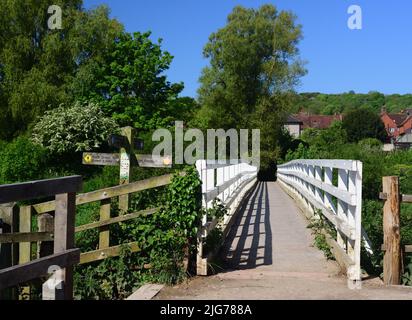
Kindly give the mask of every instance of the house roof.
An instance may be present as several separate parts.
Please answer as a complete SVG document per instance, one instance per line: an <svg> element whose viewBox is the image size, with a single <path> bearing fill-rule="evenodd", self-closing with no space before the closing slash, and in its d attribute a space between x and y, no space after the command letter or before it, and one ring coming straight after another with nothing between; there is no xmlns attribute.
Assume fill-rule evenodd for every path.
<svg viewBox="0 0 412 320"><path fill-rule="evenodd" d="M313 128L324 129L329 128L334 121L341 121L343 120L343 116L339 114L340 115L310 115L301 113L293 116L303 122L303 129L309 128Z"/></svg>
<svg viewBox="0 0 412 320"><path fill-rule="evenodd" d="M295 117L291 115L288 115L286 122L286 124L303 124L303 122Z"/></svg>
<svg viewBox="0 0 412 320"><path fill-rule="evenodd" d="M387 114L394 122L397 126L403 125L401 124L409 117L407 116L409 115L401 113L403 114Z"/></svg>

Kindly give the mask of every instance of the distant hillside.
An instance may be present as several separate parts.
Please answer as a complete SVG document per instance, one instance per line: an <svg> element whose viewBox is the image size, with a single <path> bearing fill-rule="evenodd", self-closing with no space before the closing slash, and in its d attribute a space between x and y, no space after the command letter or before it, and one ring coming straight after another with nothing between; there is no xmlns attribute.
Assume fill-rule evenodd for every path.
<svg viewBox="0 0 412 320"><path fill-rule="evenodd" d="M337 113L346 113L354 109L364 107L368 107L379 113L381 110L382 106L386 106L386 110L389 112L397 112L407 108L412 108L412 94L400 95L399 94L387 95L377 92L371 92L367 94L359 94L352 92L339 94L306 93L302 93L297 96L296 101L294 101L292 113L297 113L300 111L306 111L315 114L331 115Z"/></svg>

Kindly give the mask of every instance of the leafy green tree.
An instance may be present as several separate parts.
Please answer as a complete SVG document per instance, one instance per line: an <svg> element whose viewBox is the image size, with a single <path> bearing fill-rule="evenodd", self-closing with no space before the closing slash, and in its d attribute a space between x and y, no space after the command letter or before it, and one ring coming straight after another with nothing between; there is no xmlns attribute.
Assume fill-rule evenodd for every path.
<svg viewBox="0 0 412 320"><path fill-rule="evenodd" d="M89 98L96 100L102 107L106 114L113 116L121 125L131 125L139 129L152 129L172 125L174 120L182 120L174 117L182 115L194 106L194 100L178 98L178 94L183 90L183 83L171 84L163 73L169 68L173 58L169 53L161 50L161 41L154 43L150 40L150 32L144 33L137 32L132 35L125 32L114 45L114 49L107 53L104 60L95 69L96 76L91 85Z"/></svg>
<svg viewBox="0 0 412 320"><path fill-rule="evenodd" d="M111 118L106 117L98 105L91 103L87 105L77 103L73 106L68 108L62 106L46 112L44 116L38 121L33 129L33 141L38 144L46 148L51 152L55 154L61 154L73 152L88 151L100 148L103 143L108 139L109 135L118 132L119 129L115 121Z"/></svg>
<svg viewBox="0 0 412 320"><path fill-rule="evenodd" d="M21 136L11 142L6 144L7 143L0 144L0 184L20 182L39 179L47 177L49 173L46 167L48 158L46 149L33 143L27 138L27 137Z"/></svg>
<svg viewBox="0 0 412 320"><path fill-rule="evenodd" d="M109 18L109 10L105 7L99 7L94 10L86 11L82 8L82 0L57 0L52 2L62 8L62 29L50 30L47 23L50 16L47 11L51 3L45 0L5 0L0 3L0 124L7 124L0 131L0 138L10 140L13 136L25 131L34 120L46 111L57 107L63 103L72 103L77 97L85 80L90 76L90 66L101 60L102 55L108 50L123 28L118 22Z"/></svg>
<svg viewBox="0 0 412 320"><path fill-rule="evenodd" d="M301 38L301 26L295 23L296 18L292 13L278 10L272 5L264 5L258 9L248 9L241 6L236 6L228 17L226 26L211 34L209 40L204 49L204 56L210 60L210 65L204 69L200 78L199 101L202 107L197 117L205 119L204 124L213 128L261 128L261 158L272 159L279 150L277 140L281 130L283 117L289 106L290 93L298 82L300 76L305 74L303 64L299 59L298 43Z"/></svg>
<svg viewBox="0 0 412 320"><path fill-rule="evenodd" d="M349 142L357 142L363 139L368 138L375 138L383 142L387 137L386 131L383 123L378 115L370 109L366 109L362 108L351 112L346 115L343 121L343 127L347 133Z"/></svg>

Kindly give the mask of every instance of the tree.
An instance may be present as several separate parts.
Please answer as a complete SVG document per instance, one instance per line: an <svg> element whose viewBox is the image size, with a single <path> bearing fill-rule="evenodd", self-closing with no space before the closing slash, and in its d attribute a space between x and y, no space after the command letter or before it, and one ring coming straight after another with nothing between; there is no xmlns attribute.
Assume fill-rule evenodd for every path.
<svg viewBox="0 0 412 320"><path fill-rule="evenodd" d="M44 116L35 124L33 131L33 141L49 150L52 154L64 154L85 151L90 151L100 148L103 143L107 141L109 135L120 131L115 121L111 118L105 117L99 106L91 103L86 105L76 103L75 105L68 108L62 106L46 112Z"/></svg>
<svg viewBox="0 0 412 320"><path fill-rule="evenodd" d="M109 18L109 10L105 7L99 7L94 10L86 11L82 8L82 0L57 0L52 3L58 5L62 8L63 29L49 30L47 22L49 17L48 8L51 3L45 0L5 0L0 3L0 124L7 123L0 132L0 139L10 139L14 136L27 130L31 123L46 111L57 107L61 104L71 104L76 98L83 84L81 80L90 77L90 66L101 60L102 54L108 50L123 28L117 21Z"/></svg>
<svg viewBox="0 0 412 320"><path fill-rule="evenodd" d="M362 108L348 113L344 118L343 123L343 128L346 130L349 142L358 142L363 139L368 138L375 138L383 142L387 139L387 134L383 123L378 115L369 109Z"/></svg>
<svg viewBox="0 0 412 320"><path fill-rule="evenodd" d="M113 116L121 125L131 125L139 129L148 130L172 125L174 120L186 120L176 118L192 108L195 104L194 100L189 98L179 98L178 94L183 90L183 83L174 84L168 81L164 73L169 68L173 58L168 52L161 49L161 41L154 43L150 40L150 32L144 33L137 32L132 35L125 32L114 45L114 49L106 54L104 59L95 69L95 77L90 86L90 94L88 98L95 100L101 105L106 114Z"/></svg>
<svg viewBox="0 0 412 320"><path fill-rule="evenodd" d="M201 86L198 92L201 109L198 115L208 127L217 128L257 128L261 129L261 157L273 160L279 150L277 138L280 134L284 115L289 107L288 99L299 79L305 72L303 64L299 59L298 43L301 38L301 26L295 24L295 17L292 13L283 11L279 12L273 5L265 5L256 10L237 6L228 17L226 26L211 35L204 49L204 56L210 60L210 65L203 69L200 79Z"/></svg>

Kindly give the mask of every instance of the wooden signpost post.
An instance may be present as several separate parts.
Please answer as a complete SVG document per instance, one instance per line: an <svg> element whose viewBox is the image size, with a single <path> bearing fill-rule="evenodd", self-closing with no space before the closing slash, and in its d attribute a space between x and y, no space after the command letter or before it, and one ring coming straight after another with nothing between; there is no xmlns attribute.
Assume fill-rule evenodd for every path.
<svg viewBox="0 0 412 320"><path fill-rule="evenodd" d="M143 141L134 138L134 129L131 127L126 127L122 129L122 135L111 135L109 139L109 144L112 146L120 149L120 153L100 153L84 152L82 163L86 165L93 165L116 166L120 166L119 181L120 186L121 185L130 183L130 178L132 174L132 170L134 166L143 167L154 167L159 168L166 167L170 168L172 164L171 158L165 157L158 157L150 155L135 154L135 150L139 150L143 149ZM119 209L124 212L127 212L129 205L129 194L125 195L119 196ZM105 216L110 215L110 210L104 210L105 211L100 214ZM110 204L106 205L110 209Z"/></svg>

